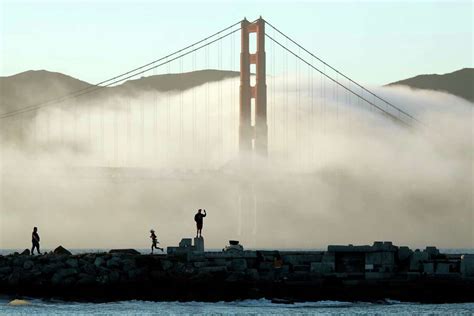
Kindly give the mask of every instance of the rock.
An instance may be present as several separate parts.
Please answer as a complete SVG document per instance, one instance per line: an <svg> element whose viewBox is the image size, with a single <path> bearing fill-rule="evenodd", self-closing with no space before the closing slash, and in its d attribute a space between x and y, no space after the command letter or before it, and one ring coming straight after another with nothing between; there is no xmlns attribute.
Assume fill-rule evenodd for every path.
<svg viewBox="0 0 474 316"><path fill-rule="evenodd" d="M145 273L143 269L133 269L128 272L128 278L131 280L136 280L141 278L145 276Z"/></svg>
<svg viewBox="0 0 474 316"><path fill-rule="evenodd" d="M58 255L72 255L72 253L63 247L61 246L60 246L55 249L54 248L53 254Z"/></svg>
<svg viewBox="0 0 474 316"><path fill-rule="evenodd" d="M162 279L166 278L167 275L166 272L157 270L152 270L150 274L152 279L156 281L158 280L162 280Z"/></svg>
<svg viewBox="0 0 474 316"><path fill-rule="evenodd" d="M20 273L17 271L15 271L9 275L8 279L8 283L12 286L17 286L19 284L20 280Z"/></svg>
<svg viewBox="0 0 474 316"><path fill-rule="evenodd" d="M109 280L112 283L118 283L120 279L120 273L117 271L111 271L109 275L108 274Z"/></svg>
<svg viewBox="0 0 474 316"><path fill-rule="evenodd" d="M227 272L227 267L221 266L217 266L215 267L203 267L199 269L199 272L208 273L214 273Z"/></svg>
<svg viewBox="0 0 474 316"><path fill-rule="evenodd" d="M123 271L128 272L128 271L133 269L136 268L136 263L134 259L125 259L122 261L123 267Z"/></svg>
<svg viewBox="0 0 474 316"><path fill-rule="evenodd" d="M97 267L93 264L88 263L84 265L82 269L86 274L94 276L92 275L95 275L97 273L96 268Z"/></svg>
<svg viewBox="0 0 474 316"><path fill-rule="evenodd" d="M55 263L51 263L46 265L42 267L41 272L44 274L51 274L56 272L60 269L66 266L61 262L57 262Z"/></svg>
<svg viewBox="0 0 474 316"><path fill-rule="evenodd" d="M246 273L247 274L247 278L252 281L258 281L259 279L259 274L257 269L248 269Z"/></svg>
<svg viewBox="0 0 474 316"><path fill-rule="evenodd" d="M122 262L120 258L116 257L113 257L107 261L106 266L111 269L118 268L121 266Z"/></svg>
<svg viewBox="0 0 474 316"><path fill-rule="evenodd" d="M8 266L4 266L6 267L0 267L0 275L3 275L10 274L12 270L12 268Z"/></svg>
<svg viewBox="0 0 474 316"><path fill-rule="evenodd" d="M171 261L167 260L162 260L161 263L163 270L166 271L173 267L173 263Z"/></svg>
<svg viewBox="0 0 474 316"><path fill-rule="evenodd" d="M67 260L66 261L66 265L72 268L78 269L77 268L79 267L79 263L77 259L71 258Z"/></svg>
<svg viewBox="0 0 474 316"><path fill-rule="evenodd" d="M120 254L137 255L141 255L139 254L141 253L134 249L113 249L108 252L111 254Z"/></svg>
<svg viewBox="0 0 474 316"><path fill-rule="evenodd" d="M102 257L96 257L96 259L94 261L94 265L97 267L102 267L100 266L104 265L105 261Z"/></svg>
<svg viewBox="0 0 474 316"><path fill-rule="evenodd" d="M331 263L313 262L310 267L310 272L319 275L326 275L334 272L334 264Z"/></svg>
<svg viewBox="0 0 474 316"><path fill-rule="evenodd" d="M227 282L240 282L244 281L246 276L245 272L240 271L236 271L229 274L225 280Z"/></svg>
<svg viewBox="0 0 474 316"><path fill-rule="evenodd" d="M28 260L24 262L23 267L24 269L29 270L33 268L34 266L34 262L30 260Z"/></svg>
<svg viewBox="0 0 474 316"><path fill-rule="evenodd" d="M245 271L247 268L247 261L244 259L233 259L231 262L231 269L235 271Z"/></svg>
<svg viewBox="0 0 474 316"><path fill-rule="evenodd" d="M199 262L200 261L196 262L193 263L194 267L199 268L205 267L209 265L208 264L206 261L201 261Z"/></svg>
<svg viewBox="0 0 474 316"><path fill-rule="evenodd" d="M25 249L21 254L22 255L30 255L30 250L29 249Z"/></svg>
<svg viewBox="0 0 474 316"><path fill-rule="evenodd" d="M95 283L95 277L92 276L87 274L82 273L78 275L78 279L77 284L80 285L91 285Z"/></svg>
<svg viewBox="0 0 474 316"><path fill-rule="evenodd" d="M30 302L26 300L19 299L16 299L12 300L12 301L8 303L8 305L13 306L21 306L30 305Z"/></svg>
<svg viewBox="0 0 474 316"><path fill-rule="evenodd" d="M77 270L72 268L63 268L65 269L61 269L55 273L51 279L51 282L56 285L59 284L64 283L65 280L77 274Z"/></svg>

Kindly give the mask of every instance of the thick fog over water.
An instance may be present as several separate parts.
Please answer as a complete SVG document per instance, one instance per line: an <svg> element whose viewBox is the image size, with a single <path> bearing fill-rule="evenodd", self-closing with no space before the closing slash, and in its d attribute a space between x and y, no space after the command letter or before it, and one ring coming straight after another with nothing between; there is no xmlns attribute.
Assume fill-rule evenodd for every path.
<svg viewBox="0 0 474 316"><path fill-rule="evenodd" d="M473 217L473 104L448 94L397 87L373 88L381 95L417 117L424 125L414 128L405 128L370 110L368 106L342 93L326 93L319 88L295 90L280 78L272 78L268 83L269 159L246 158L242 166L237 161L238 131L238 80L232 79L205 85L180 93L163 93L147 92L133 96L89 98L42 110L29 119L9 120L1 126L1 159L0 248L25 248L29 246L32 227L38 225L43 248L53 248L61 244L67 248L98 248L149 247L148 230L154 227L163 246L176 245L182 237L192 237L195 233L193 216L198 207L208 210L203 232L208 248L222 248L229 239L240 239L245 247L318 248L331 244L365 244L377 240L390 240L399 245L474 248Z"/></svg>

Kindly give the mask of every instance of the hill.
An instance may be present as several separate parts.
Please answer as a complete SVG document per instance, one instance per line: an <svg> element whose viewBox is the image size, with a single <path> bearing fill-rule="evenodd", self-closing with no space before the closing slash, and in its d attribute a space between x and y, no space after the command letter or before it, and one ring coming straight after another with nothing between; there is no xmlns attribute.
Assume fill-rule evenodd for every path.
<svg viewBox="0 0 474 316"><path fill-rule="evenodd" d="M402 85L417 89L426 89L446 92L461 97L474 103L474 68L465 68L460 70L450 73L440 75L436 74L432 74L420 75L388 84L387 86Z"/></svg>
<svg viewBox="0 0 474 316"><path fill-rule="evenodd" d="M43 70L37 71L28 71L11 76L4 77L0 77L0 114L5 113L59 98L77 91L94 86L91 84L60 73ZM167 74L144 77L139 79L126 81L119 85L102 89L99 93L92 93L87 96L93 98L100 96L126 95L130 95L138 93L142 91L169 91L176 90L180 91L188 89L210 82L219 81L225 79L239 76L239 72L214 70L201 70L192 72L177 74Z"/></svg>

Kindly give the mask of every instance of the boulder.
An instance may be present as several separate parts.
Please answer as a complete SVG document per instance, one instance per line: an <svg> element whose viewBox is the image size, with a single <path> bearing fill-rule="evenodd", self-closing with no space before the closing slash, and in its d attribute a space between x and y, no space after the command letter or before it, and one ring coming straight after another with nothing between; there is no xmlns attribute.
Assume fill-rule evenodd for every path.
<svg viewBox="0 0 474 316"><path fill-rule="evenodd" d="M96 267L100 267L104 265L105 264L105 260L101 257L96 257L94 261L94 264Z"/></svg>
<svg viewBox="0 0 474 316"><path fill-rule="evenodd" d="M30 250L29 249L25 249L21 254L22 255L30 255Z"/></svg>
<svg viewBox="0 0 474 316"><path fill-rule="evenodd" d="M66 265L72 268L78 269L77 268L79 267L79 263L77 259L71 258L67 260L66 261Z"/></svg>
<svg viewBox="0 0 474 316"><path fill-rule="evenodd" d="M122 263L121 259L117 257L112 257L111 259L107 260L106 265L107 267L112 269L120 267Z"/></svg>
<svg viewBox="0 0 474 316"><path fill-rule="evenodd" d="M24 269L29 270L33 268L34 266L34 262L30 260L28 260L24 262L23 267Z"/></svg>
<svg viewBox="0 0 474 316"><path fill-rule="evenodd" d="M167 260L162 260L161 263L163 270L166 271L173 267L173 263L171 261Z"/></svg>
<svg viewBox="0 0 474 316"><path fill-rule="evenodd" d="M65 264L61 262L55 262L57 263L52 263L44 265L41 269L41 272L44 274L51 274L56 272L60 269L66 266L65 265Z"/></svg>
<svg viewBox="0 0 474 316"><path fill-rule="evenodd" d="M95 277L92 276L87 274L82 273L78 275L78 279L77 284L80 285L91 285L95 283Z"/></svg>
<svg viewBox="0 0 474 316"><path fill-rule="evenodd" d="M65 280L70 278L76 274L77 274L77 270L72 268L63 268L65 269L61 269L55 273L51 279L51 281L52 283L57 285L58 284L64 283Z"/></svg>
<svg viewBox="0 0 474 316"><path fill-rule="evenodd" d="M141 253L134 249L113 249L108 252L111 254L119 254L136 255L141 255L139 254Z"/></svg>
<svg viewBox="0 0 474 316"><path fill-rule="evenodd" d="M118 283L120 279L120 273L117 271L111 271L109 275L108 274L109 280L112 283Z"/></svg>
<svg viewBox="0 0 474 316"><path fill-rule="evenodd" d="M0 267L0 275L6 275L11 273L12 269L11 267L7 266L3 267Z"/></svg>
<svg viewBox="0 0 474 316"><path fill-rule="evenodd" d="M54 248L53 254L58 255L72 255L72 253L63 247L61 246L60 246L55 249Z"/></svg>
<svg viewBox="0 0 474 316"><path fill-rule="evenodd" d="M86 274L94 276L97 272L96 271L96 266L93 264L88 263L84 265L82 269Z"/></svg>

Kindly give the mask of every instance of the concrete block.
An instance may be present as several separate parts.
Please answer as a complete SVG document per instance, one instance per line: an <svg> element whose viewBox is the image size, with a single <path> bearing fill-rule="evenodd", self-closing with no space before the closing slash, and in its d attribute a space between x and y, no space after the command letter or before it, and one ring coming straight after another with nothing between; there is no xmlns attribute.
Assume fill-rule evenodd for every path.
<svg viewBox="0 0 474 316"><path fill-rule="evenodd" d="M388 278L393 274L381 272L366 272L365 275L365 279L371 280L372 279L384 279Z"/></svg>
<svg viewBox="0 0 474 316"><path fill-rule="evenodd" d="M432 246L427 246L424 251L424 252L428 253L430 257L433 257L439 255L440 252L439 251L436 247Z"/></svg>
<svg viewBox="0 0 474 316"><path fill-rule="evenodd" d="M431 263L423 263L423 272L429 274L434 274L434 264L430 262Z"/></svg>
<svg viewBox="0 0 474 316"><path fill-rule="evenodd" d="M231 269L235 271L243 271L247 269L247 261L244 259L232 259L231 264Z"/></svg>
<svg viewBox="0 0 474 316"><path fill-rule="evenodd" d="M192 239L190 238L184 238L180 241L179 246L181 248L193 247L192 246Z"/></svg>
<svg viewBox="0 0 474 316"><path fill-rule="evenodd" d="M204 241L203 237L198 237L200 238L194 238L194 250L198 252L205 252Z"/></svg>
<svg viewBox="0 0 474 316"><path fill-rule="evenodd" d="M332 252L325 252L322 257L321 262L324 263L330 263L335 265L335 254Z"/></svg>
<svg viewBox="0 0 474 316"><path fill-rule="evenodd" d="M312 262L310 268L310 272L313 273L323 275L329 274L334 272L335 269L334 264L330 263L314 262Z"/></svg>
<svg viewBox="0 0 474 316"><path fill-rule="evenodd" d="M429 254L425 252L415 251L412 255L410 261L410 270L413 271L419 271L422 265L423 261L427 261L429 258Z"/></svg>
<svg viewBox="0 0 474 316"><path fill-rule="evenodd" d="M461 256L461 273L464 278L469 277L474 277L474 254L466 254Z"/></svg>
<svg viewBox="0 0 474 316"><path fill-rule="evenodd" d="M312 262L320 262L322 259L323 254L288 254L282 256L282 259L285 264L299 265L304 264L308 264L308 265Z"/></svg>
<svg viewBox="0 0 474 316"><path fill-rule="evenodd" d="M398 260L403 261L408 260L412 254L413 252L411 249L406 246L400 246L398 252Z"/></svg>
<svg viewBox="0 0 474 316"><path fill-rule="evenodd" d="M366 253L365 260L366 264L381 265L391 265L395 264L395 254L394 252L384 251L378 251L376 252L370 252Z"/></svg>
<svg viewBox="0 0 474 316"><path fill-rule="evenodd" d="M450 264L448 263L437 263L436 268L436 274L449 274L450 266Z"/></svg>

